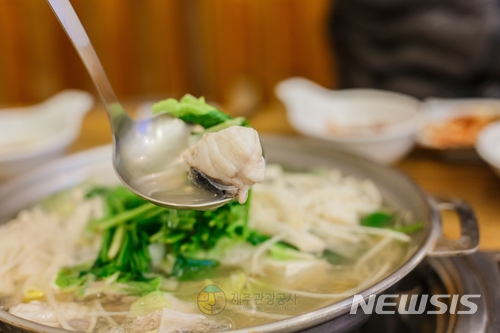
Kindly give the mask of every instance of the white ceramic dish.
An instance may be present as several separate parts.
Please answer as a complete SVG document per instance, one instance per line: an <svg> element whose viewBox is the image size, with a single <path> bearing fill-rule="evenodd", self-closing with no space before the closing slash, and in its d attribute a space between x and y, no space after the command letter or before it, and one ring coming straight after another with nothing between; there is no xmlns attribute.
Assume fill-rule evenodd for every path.
<svg viewBox="0 0 500 333"><path fill-rule="evenodd" d="M448 99L428 98L422 104L421 109L423 118L422 127L417 136L417 142L420 146L431 149L440 150L456 150L473 149L473 146L456 148L449 148L437 146L430 138L427 128L429 126L443 124L453 119L458 117L478 114L500 116L500 101L493 99L472 98L468 99Z"/></svg>
<svg viewBox="0 0 500 333"><path fill-rule="evenodd" d="M476 143L476 149L481 158L483 158L492 168L500 177L500 120L487 126L480 134Z"/></svg>
<svg viewBox="0 0 500 333"><path fill-rule="evenodd" d="M420 125L419 108L420 102L415 98L403 94L371 89L328 90L308 80L301 78L290 78L279 83L276 88L276 93L285 105L290 123L298 131L306 135L331 142L335 148L351 152L377 162L386 164L396 162L411 150L415 141L415 137ZM340 130L332 133L332 124Z"/></svg>
<svg viewBox="0 0 500 333"><path fill-rule="evenodd" d="M26 171L56 156L61 155L66 147L73 142L79 133L83 116L92 108L94 101L92 95L86 92L77 90L65 90L53 96L40 104L25 107L5 109L0 110L0 179L5 179Z"/></svg>

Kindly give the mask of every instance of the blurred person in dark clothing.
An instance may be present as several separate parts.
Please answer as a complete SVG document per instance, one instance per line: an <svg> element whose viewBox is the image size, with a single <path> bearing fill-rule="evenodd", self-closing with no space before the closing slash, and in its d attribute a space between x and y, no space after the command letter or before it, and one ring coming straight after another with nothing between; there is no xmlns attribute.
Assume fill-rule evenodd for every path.
<svg viewBox="0 0 500 333"><path fill-rule="evenodd" d="M422 98L430 96L443 97L500 97L500 0L335 0L330 23L330 31L333 39L339 65L340 88L375 88L402 92Z"/></svg>

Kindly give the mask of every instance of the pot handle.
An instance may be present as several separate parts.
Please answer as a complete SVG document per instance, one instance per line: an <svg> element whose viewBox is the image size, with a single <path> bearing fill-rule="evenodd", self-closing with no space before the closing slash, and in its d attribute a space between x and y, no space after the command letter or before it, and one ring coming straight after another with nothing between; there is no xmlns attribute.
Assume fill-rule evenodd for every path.
<svg viewBox="0 0 500 333"><path fill-rule="evenodd" d="M465 255L473 253L477 250L479 243L479 231L477 219L472 208L467 203L460 199L454 198L431 197L431 202L438 212L447 211L451 211L456 213L459 219L461 228L461 236L457 239L448 239L441 235L437 240L433 249L427 254L432 257L440 257L461 255Z"/></svg>

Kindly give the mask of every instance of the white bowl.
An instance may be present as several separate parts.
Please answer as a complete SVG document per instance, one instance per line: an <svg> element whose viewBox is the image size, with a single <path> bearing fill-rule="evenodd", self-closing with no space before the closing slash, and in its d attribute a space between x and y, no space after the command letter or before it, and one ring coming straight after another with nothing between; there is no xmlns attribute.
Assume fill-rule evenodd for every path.
<svg viewBox="0 0 500 333"><path fill-rule="evenodd" d="M276 88L276 93L285 105L290 123L298 131L309 136L330 141L335 148L351 152L374 161L386 164L395 162L408 153L414 145L416 133L420 127L419 100L409 96L392 92L368 89L328 90L308 80L301 78L290 78L279 83ZM338 133L332 133L330 129L332 123L339 129Z"/></svg>
<svg viewBox="0 0 500 333"><path fill-rule="evenodd" d="M491 124L484 128L479 135L476 144L476 149L478 153L492 168L500 177L500 121Z"/></svg>
<svg viewBox="0 0 500 333"><path fill-rule="evenodd" d="M75 90L65 90L53 96L40 104L25 107L5 109L0 110L0 179L4 179L29 170L63 153L65 148L75 140L79 133L84 115L92 108L94 101L92 95L86 92Z"/></svg>

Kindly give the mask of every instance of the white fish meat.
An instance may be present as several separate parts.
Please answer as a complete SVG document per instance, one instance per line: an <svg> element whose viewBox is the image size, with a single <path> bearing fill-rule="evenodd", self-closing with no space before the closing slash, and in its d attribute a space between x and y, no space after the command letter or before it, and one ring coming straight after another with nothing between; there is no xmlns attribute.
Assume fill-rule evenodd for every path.
<svg viewBox="0 0 500 333"><path fill-rule="evenodd" d="M234 186L238 188L237 197L240 203L245 203L248 196L248 190L256 183L262 182L265 177L265 160L262 153L262 149L258 133L252 128L237 126L232 126L218 132L210 133L205 133L201 139L194 145L183 152L182 157L188 165L200 171L207 176L219 183L226 186Z"/></svg>

